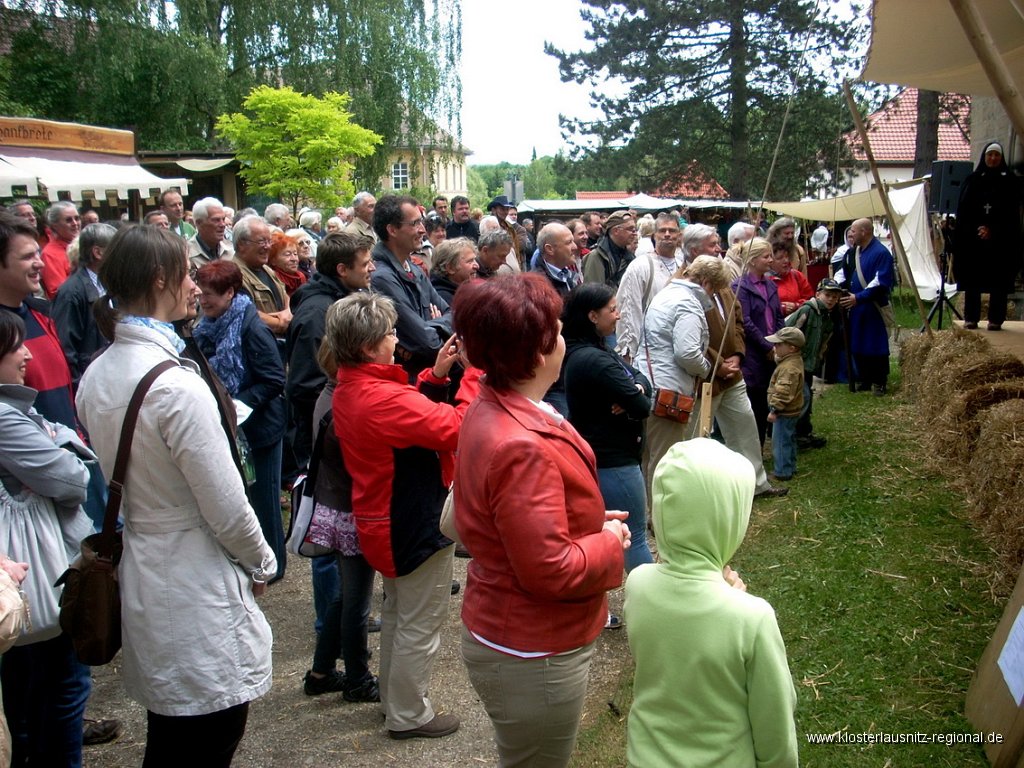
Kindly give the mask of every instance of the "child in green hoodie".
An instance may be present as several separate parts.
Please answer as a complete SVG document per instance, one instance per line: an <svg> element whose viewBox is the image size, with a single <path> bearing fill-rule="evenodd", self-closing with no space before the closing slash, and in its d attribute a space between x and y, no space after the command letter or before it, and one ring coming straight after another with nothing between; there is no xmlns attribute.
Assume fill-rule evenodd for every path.
<svg viewBox="0 0 1024 768"><path fill-rule="evenodd" d="M697 439L675 444L658 465L652 483L652 517L661 563L636 567L627 577L624 613L630 647L635 660L634 700L628 719L627 756L629 767L640 768L714 767L721 768L793 768L799 764L794 717L796 696L775 614L766 600L750 595L726 565L741 544L747 529L755 484L751 462L712 439Z"/></svg>

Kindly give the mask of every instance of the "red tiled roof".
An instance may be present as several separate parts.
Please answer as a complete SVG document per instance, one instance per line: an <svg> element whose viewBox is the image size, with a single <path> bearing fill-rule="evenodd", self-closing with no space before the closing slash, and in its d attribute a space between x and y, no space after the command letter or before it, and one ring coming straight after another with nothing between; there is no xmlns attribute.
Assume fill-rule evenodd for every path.
<svg viewBox="0 0 1024 768"><path fill-rule="evenodd" d="M575 200L596 200L619 199L631 197L632 193L625 191L576 191Z"/></svg>
<svg viewBox="0 0 1024 768"><path fill-rule="evenodd" d="M664 197L686 199L728 199L728 192L715 180L698 173L683 181L667 183L651 194L658 197Z"/></svg>
<svg viewBox="0 0 1024 768"><path fill-rule="evenodd" d="M872 150L877 163L913 165L915 152L917 109L917 88L906 88L867 118L866 123ZM938 129L938 161L970 160L970 142L958 126L945 120L940 122ZM850 148L855 159L862 161L867 159L856 130L844 134L844 139ZM963 97L964 101L957 108L958 122L965 127L969 126L970 106L969 97Z"/></svg>

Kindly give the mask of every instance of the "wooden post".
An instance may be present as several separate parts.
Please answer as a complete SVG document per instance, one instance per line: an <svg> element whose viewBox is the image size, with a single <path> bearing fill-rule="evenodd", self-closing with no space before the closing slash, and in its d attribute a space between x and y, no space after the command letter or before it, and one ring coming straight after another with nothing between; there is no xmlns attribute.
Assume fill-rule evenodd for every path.
<svg viewBox="0 0 1024 768"><path fill-rule="evenodd" d="M712 382L706 382L701 385L701 390L699 396L700 403L698 428L697 437L709 437L712 430Z"/></svg>
<svg viewBox="0 0 1024 768"><path fill-rule="evenodd" d="M892 209L886 186L882 182L870 144L866 128L855 103L849 81L844 80L844 92L849 109L860 137L884 208L889 222L897 263L907 283L911 286L922 323L925 327L929 336L934 334L927 320L927 312L918 292L917 288L896 223L896 218Z"/></svg>
<svg viewBox="0 0 1024 768"><path fill-rule="evenodd" d="M985 23L972 0L948 0L960 23L987 77L992 85L997 97L1005 109L1018 135L1024 136L1024 100L1009 70L1000 55Z"/></svg>

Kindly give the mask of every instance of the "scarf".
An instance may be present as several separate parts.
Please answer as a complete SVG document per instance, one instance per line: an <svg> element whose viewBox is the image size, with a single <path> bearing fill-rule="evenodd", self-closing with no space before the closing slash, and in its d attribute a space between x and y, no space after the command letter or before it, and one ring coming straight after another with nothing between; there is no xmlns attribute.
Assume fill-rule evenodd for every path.
<svg viewBox="0 0 1024 768"><path fill-rule="evenodd" d="M241 328L246 311L253 303L246 294L238 293L225 313L214 320L204 316L193 331L193 336L207 355L209 363L231 395L236 396L247 373L242 350Z"/></svg>
<svg viewBox="0 0 1024 768"><path fill-rule="evenodd" d="M153 331L166 338L167 340L179 354L184 350L185 346L184 342L177 334L174 330L173 324L161 321L148 317L130 315L126 315L121 318L119 322L129 325L144 327Z"/></svg>
<svg viewBox="0 0 1024 768"><path fill-rule="evenodd" d="M289 297L300 287L307 282L307 276L300 271L293 273L289 273L274 266L274 271L284 284L286 289L286 292Z"/></svg>

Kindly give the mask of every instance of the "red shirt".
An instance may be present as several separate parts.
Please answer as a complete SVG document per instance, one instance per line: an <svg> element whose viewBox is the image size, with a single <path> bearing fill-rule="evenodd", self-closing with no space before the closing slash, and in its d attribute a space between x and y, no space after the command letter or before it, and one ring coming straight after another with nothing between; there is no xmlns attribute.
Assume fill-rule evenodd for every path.
<svg viewBox="0 0 1024 768"><path fill-rule="evenodd" d="M68 243L58 238L52 238L41 251L41 257L44 263L42 275L42 282L48 299L52 301L58 289L72 272L71 267L67 254Z"/></svg>

